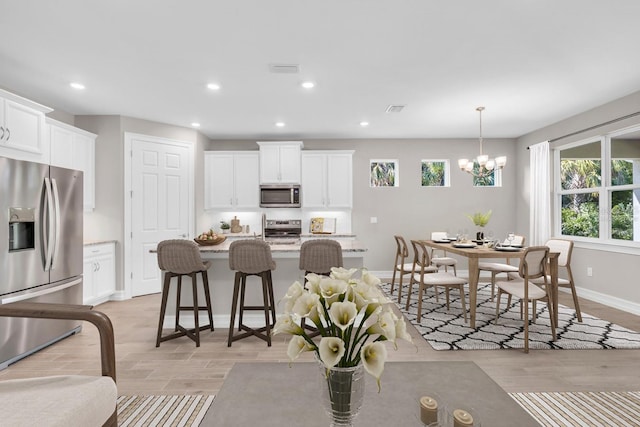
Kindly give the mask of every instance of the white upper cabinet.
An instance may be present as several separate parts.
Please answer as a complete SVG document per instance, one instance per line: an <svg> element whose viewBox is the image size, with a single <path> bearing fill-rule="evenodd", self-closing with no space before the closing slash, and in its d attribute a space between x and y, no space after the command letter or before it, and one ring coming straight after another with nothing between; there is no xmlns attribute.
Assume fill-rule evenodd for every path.
<svg viewBox="0 0 640 427"><path fill-rule="evenodd" d="M49 148L44 139L45 113L52 111L52 109L4 91L0 89L0 155L14 159L32 161L40 163L49 163Z"/></svg>
<svg viewBox="0 0 640 427"><path fill-rule="evenodd" d="M55 166L83 171L84 197L84 211L92 211L95 207L95 143L96 135L83 130L52 119L46 118L47 127L48 141L50 148L50 165Z"/></svg>
<svg viewBox="0 0 640 427"><path fill-rule="evenodd" d="M352 162L353 150L313 151L302 151L302 177L301 188L303 208L352 208Z"/></svg>
<svg viewBox="0 0 640 427"><path fill-rule="evenodd" d="M300 184L301 180L301 150L304 144L300 141L287 141L285 142L277 141L271 142L257 142L260 147L260 184L281 183L287 183Z"/></svg>
<svg viewBox="0 0 640 427"><path fill-rule="evenodd" d="M206 151L204 159L205 175L205 209L221 209L234 208L251 209L259 207L259 156L257 152Z"/></svg>

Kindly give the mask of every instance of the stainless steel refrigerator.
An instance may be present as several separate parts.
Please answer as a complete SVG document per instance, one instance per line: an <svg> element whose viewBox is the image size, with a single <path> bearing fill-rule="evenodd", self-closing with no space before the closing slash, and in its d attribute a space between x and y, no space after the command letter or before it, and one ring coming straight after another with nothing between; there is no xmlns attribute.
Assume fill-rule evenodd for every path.
<svg viewBox="0 0 640 427"><path fill-rule="evenodd" d="M83 243L83 172L0 157L0 305L15 302L47 302L71 304L82 304ZM81 321L14 318L0 318L0 371L12 363L56 341L80 330Z"/></svg>

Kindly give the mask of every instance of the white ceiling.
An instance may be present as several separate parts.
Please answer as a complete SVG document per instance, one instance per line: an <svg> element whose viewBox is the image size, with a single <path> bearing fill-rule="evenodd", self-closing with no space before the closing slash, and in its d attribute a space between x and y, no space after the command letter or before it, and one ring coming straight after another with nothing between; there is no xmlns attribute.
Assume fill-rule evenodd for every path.
<svg viewBox="0 0 640 427"><path fill-rule="evenodd" d="M477 137L478 131L477 106L484 105L483 128L484 137L516 137L640 90L640 57L638 53L640 6L639 0L247 0L0 0L0 86L23 96L75 115L117 114L185 126L198 121L204 134L213 139L409 138ZM273 63L300 64L300 74L271 74L268 67ZM407 105L400 114L384 112L389 103ZM86 85L84 92L70 90L69 83L78 80ZM298 85L308 78L318 84L309 92ZM211 81L223 86L217 93L205 87ZM275 128L275 121L285 121L286 127ZM366 129L358 125L363 119L371 123Z"/></svg>

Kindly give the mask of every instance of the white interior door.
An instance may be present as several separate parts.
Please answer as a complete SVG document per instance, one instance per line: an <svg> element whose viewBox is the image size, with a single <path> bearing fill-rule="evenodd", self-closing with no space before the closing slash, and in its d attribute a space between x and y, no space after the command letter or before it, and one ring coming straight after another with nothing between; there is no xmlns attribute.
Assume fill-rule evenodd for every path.
<svg viewBox="0 0 640 427"><path fill-rule="evenodd" d="M160 240L189 238L192 197L192 159L190 146L152 137L136 136L131 139L131 265L131 296L137 296L161 291L161 280L156 254L148 252L155 248Z"/></svg>

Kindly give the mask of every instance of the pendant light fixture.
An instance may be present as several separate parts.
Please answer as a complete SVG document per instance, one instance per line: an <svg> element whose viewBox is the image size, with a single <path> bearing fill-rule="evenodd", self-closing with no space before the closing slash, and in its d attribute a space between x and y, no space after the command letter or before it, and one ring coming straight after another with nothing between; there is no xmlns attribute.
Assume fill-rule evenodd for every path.
<svg viewBox="0 0 640 427"><path fill-rule="evenodd" d="M507 159L506 156L500 156L490 160L489 156L483 153L482 121L482 111L486 108L481 106L476 108L479 113L479 135L480 153L476 158L470 160L465 158L457 160L460 169L476 177L485 177L491 174L496 170L502 169L506 164Z"/></svg>

